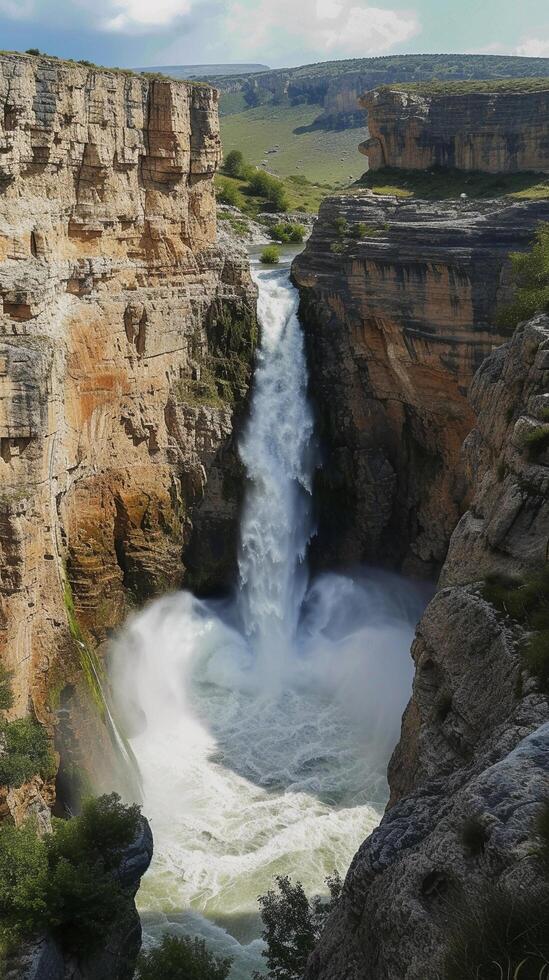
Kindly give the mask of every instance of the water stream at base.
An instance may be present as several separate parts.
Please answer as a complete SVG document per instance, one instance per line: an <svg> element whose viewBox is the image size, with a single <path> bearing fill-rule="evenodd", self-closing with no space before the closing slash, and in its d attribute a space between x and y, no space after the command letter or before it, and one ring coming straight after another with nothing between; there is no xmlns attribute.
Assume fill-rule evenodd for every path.
<svg viewBox="0 0 549 980"><path fill-rule="evenodd" d="M308 581L306 552L311 533L311 483L316 463L312 414L307 398L307 369L297 309L298 298L286 266L275 270L255 269L262 333L249 420L239 447L249 481L240 529L239 580L233 600L204 602L184 592L155 601L128 622L115 647L112 680L118 705L135 733L132 744L143 778L145 814L151 819L155 841L155 859L138 895L146 944L164 933L203 935L214 950L234 958L231 980L247 980L262 964L257 897L271 887L273 874L287 874L300 879L309 893L322 893L324 878L336 868L344 874L359 844L377 823L386 798L385 770L411 684L410 640L423 603L422 592L393 575L363 571L351 578L329 574Z"/></svg>

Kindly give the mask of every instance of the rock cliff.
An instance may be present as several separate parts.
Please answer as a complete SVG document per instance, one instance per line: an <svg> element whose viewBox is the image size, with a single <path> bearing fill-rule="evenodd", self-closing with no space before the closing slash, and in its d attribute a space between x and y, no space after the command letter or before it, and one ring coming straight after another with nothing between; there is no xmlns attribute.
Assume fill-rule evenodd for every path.
<svg viewBox="0 0 549 980"><path fill-rule="evenodd" d="M232 437L246 398L255 340L255 297L245 256L216 245L213 176L220 157L216 92L207 86L174 82L29 56L1 55L0 60L0 430L0 657L14 673L15 715L30 711L75 750L64 766L66 776L84 763L78 745L95 731L95 713L110 721L100 688L101 665L95 654L132 603L180 584L185 572L203 589L224 587L233 562L240 473ZM97 710L90 719L85 689L91 689Z"/></svg>
<svg viewBox="0 0 549 980"><path fill-rule="evenodd" d="M427 202L358 194L327 199L305 250L294 262L293 275L301 291L301 308L308 347L312 394L315 400L324 457L318 481L319 534L312 548L317 562L330 564L370 561L402 567L413 574L434 575L442 566L450 536L467 504L467 482L459 451L475 420L475 406L466 399L472 376L488 353L504 339L494 324L494 310L510 296L508 252L527 248L539 220L549 220L549 202Z"/></svg>
<svg viewBox="0 0 549 980"><path fill-rule="evenodd" d="M549 145L546 120L549 114L549 78L540 89L477 91L451 92L451 84L446 91L429 93L429 85L425 91L403 90L386 88L369 92L359 100L367 111L369 138L359 147L367 157L370 170L388 167L423 170L438 166L486 172L549 171Z"/></svg>
<svg viewBox="0 0 549 980"><path fill-rule="evenodd" d="M465 450L472 486L472 504L454 531L440 589L421 619L412 652L416 668L413 695L403 721L402 736L390 766L391 804L380 825L358 852L347 875L341 902L328 923L319 946L309 961L306 980L348 980L394 978L401 980L439 980L448 939L468 909L478 909L483 899L508 900L515 909L541 892L543 871L534 822L549 797L549 704L546 685L529 672L521 652L528 628L492 601L483 581L487 573L516 571L531 575L545 566L549 529L548 458L546 449L533 458L526 445L525 433L547 428L549 349L549 318L541 316L519 328L510 343L494 352L476 373L470 396L480 421L466 441Z"/></svg>

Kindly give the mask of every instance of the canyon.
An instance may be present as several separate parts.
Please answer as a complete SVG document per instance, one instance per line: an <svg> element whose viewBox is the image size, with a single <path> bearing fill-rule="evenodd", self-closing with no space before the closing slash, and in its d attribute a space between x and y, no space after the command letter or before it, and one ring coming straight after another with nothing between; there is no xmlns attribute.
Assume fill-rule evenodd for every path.
<svg viewBox="0 0 549 980"><path fill-rule="evenodd" d="M451 911L496 886L510 896L542 893L531 822L549 795L549 704L546 689L521 654L531 631L495 604L486 586L492 575L530 576L546 567L549 533L549 461L545 441L549 411L549 317L540 313L510 332L497 317L514 294L510 254L529 250L540 222L549 222L549 199L423 201L355 189L325 200L305 249L286 270L250 274L250 259L227 229L218 236L213 178L220 161L217 93L212 87L26 55L0 57L0 659L13 678L12 719L30 715L43 725L56 751L57 777L0 789L0 817L19 825L31 814L47 826L50 808L66 815L90 785L101 791L130 781L135 749L153 801L161 846L160 880L173 870L170 833L181 831L189 862L204 855L206 870L188 877L199 896L211 887L212 916L250 914L250 880L261 883L219 821L231 801L231 820L252 842L246 856L267 852L266 869L294 856L287 841L297 825L297 855L305 828L336 826L326 852L312 850L311 888L321 860L348 858L386 800L383 764L357 752L365 722L394 747L390 710L400 717L413 673L413 688L389 767L390 802L380 824L355 853L337 906L307 967L307 980L436 980L441 974ZM133 898L153 852L146 820L118 870L127 885L127 915L106 938L104 958L74 961L44 938L11 970L30 979L128 980L141 938ZM436 139L420 159L401 128L404 94L367 96L391 139L420 166L431 166L438 152ZM546 92L522 96L530 164L545 149L536 124ZM407 653L418 607L418 595L392 572L438 583ZM459 133L465 117L459 100L444 109L448 130ZM463 830L472 820L483 830L480 852L468 850ZM232 859L245 865L244 902L237 894ZM180 803L182 743L191 818ZM503 164L479 137L479 152L488 170ZM263 344L256 358L258 284ZM335 94L336 112L348 112L347 96ZM189 887L176 861L176 889ZM452 150L444 163L470 165ZM362 580L364 564L384 569ZM313 578L307 579L308 539Z"/></svg>

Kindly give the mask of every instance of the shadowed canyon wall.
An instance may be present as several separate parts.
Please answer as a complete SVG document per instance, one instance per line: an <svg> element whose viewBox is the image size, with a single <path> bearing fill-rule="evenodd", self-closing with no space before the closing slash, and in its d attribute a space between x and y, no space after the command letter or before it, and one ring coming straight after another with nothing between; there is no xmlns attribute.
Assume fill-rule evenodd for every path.
<svg viewBox="0 0 549 980"><path fill-rule="evenodd" d="M438 166L495 173L525 171L549 171L549 137L547 131L547 119L549 115L549 79L544 91L494 91L424 95L419 92L385 89L371 91L360 99L360 104L367 110L369 137L359 148L367 157L370 170L388 167L423 170Z"/></svg>
<svg viewBox="0 0 549 980"><path fill-rule="evenodd" d="M15 715L31 711L52 730L60 707L70 737L73 722L82 742L96 724L85 706L90 688L99 714L106 715L96 676L101 667L94 654L135 602L180 584L186 568L202 588L224 587L232 570L241 471L232 446L233 430L246 399L255 340L255 296L245 255L216 246L213 176L220 158L216 91L208 87L89 68L50 59L4 55L0 57L0 467L2 487L0 498L0 656L14 673Z"/></svg>
<svg viewBox="0 0 549 980"><path fill-rule="evenodd" d="M549 202L429 202L357 193L326 200L305 250L294 262L293 273L302 295L301 309L308 346L312 394L315 400L324 456L318 482L319 533L312 547L317 564L343 564L366 561L398 566L413 574L435 576L444 561L449 539L468 501L468 482L460 457L461 445L475 423L475 408L466 397L473 375L486 356L505 339L494 324L496 308L510 296L508 252L528 248L539 220L549 220Z"/></svg>
<svg viewBox="0 0 549 980"><path fill-rule="evenodd" d="M533 824L547 798L549 783L549 704L546 685L530 672L520 651L529 629L486 599L483 581L488 573L535 573L544 568L549 530L549 457L546 447L534 456L528 449L528 433L546 433L549 402L549 317L540 316L519 328L510 343L494 352L482 365L472 384L471 403L480 420L466 441L465 454L472 492L471 506L454 531L439 590L420 621L412 651L415 667L413 695L403 720L402 735L389 769L392 802L381 823L357 853L350 867L340 902L307 966L306 980L383 980L439 980L450 935L470 909L478 909L483 900L511 903L513 908L543 892L543 867ZM476 845L466 830L470 826L476 827Z"/></svg>

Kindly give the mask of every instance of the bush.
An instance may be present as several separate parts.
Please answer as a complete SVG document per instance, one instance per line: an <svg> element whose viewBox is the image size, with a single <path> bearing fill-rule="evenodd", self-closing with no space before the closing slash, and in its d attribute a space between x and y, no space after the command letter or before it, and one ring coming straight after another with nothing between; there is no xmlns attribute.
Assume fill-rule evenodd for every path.
<svg viewBox="0 0 549 980"><path fill-rule="evenodd" d="M231 960L216 957L208 951L203 940L165 936L159 946L147 952L142 952L138 960L136 980L225 980L231 968Z"/></svg>
<svg viewBox="0 0 549 980"><path fill-rule="evenodd" d="M0 665L0 711L5 711L10 709L13 705L13 696L11 687L12 673L5 668L1 663Z"/></svg>
<svg viewBox="0 0 549 980"><path fill-rule="evenodd" d="M520 321L527 320L538 312L549 312L549 223L544 223L537 230L535 243L531 251L524 253L513 253L511 257L516 294L512 303L501 309L497 317L498 325L512 332Z"/></svg>
<svg viewBox="0 0 549 980"><path fill-rule="evenodd" d="M116 794L86 802L82 815L69 821L53 820L53 833L43 838L38 837L35 826L30 823L22 827L0 826L0 907L1 939L10 944L41 929L48 929L58 938L63 948L87 953L104 939L114 918L125 909L128 899L112 870L122 851L135 837L140 816L139 807L125 807Z"/></svg>
<svg viewBox="0 0 549 980"><path fill-rule="evenodd" d="M535 461L545 450L549 448L549 425L532 429L525 437L524 444L528 451L528 456L531 461Z"/></svg>
<svg viewBox="0 0 549 980"><path fill-rule="evenodd" d="M545 975L549 966L549 895L534 895L523 898L512 898L495 887L477 906L468 903L467 907L453 912L451 937L445 960L444 980L500 980L504 977L516 980L536 980Z"/></svg>
<svg viewBox="0 0 549 980"><path fill-rule="evenodd" d="M280 251L276 245L272 245L264 248L261 254L260 260L262 264L278 264L280 260Z"/></svg>
<svg viewBox="0 0 549 980"><path fill-rule="evenodd" d="M37 48L29 48L31 49L27 49L25 53L35 56L41 56L41 51Z"/></svg>
<svg viewBox="0 0 549 980"><path fill-rule="evenodd" d="M349 233L349 225L347 221L344 217L340 216L333 220L333 225L339 237L343 237Z"/></svg>
<svg viewBox="0 0 549 980"><path fill-rule="evenodd" d="M52 778L55 774L55 761L51 753L48 738L44 729L37 723L29 718L22 718L9 723L3 723L0 727L0 732L4 745L4 752L0 757L0 785L18 787L36 775L40 775L44 779Z"/></svg>
<svg viewBox="0 0 549 980"><path fill-rule="evenodd" d="M224 172L229 176L236 178L242 178L245 176L246 168L243 155L241 151L235 149L229 152L224 159L223 168Z"/></svg>
<svg viewBox="0 0 549 980"><path fill-rule="evenodd" d="M299 224L294 224L290 222L279 222L271 228L271 236L276 240L283 243L294 243L298 244L302 243L306 232L305 227Z"/></svg>
<svg viewBox="0 0 549 980"><path fill-rule="evenodd" d="M300 882L293 884L287 876L275 877L277 891L272 890L258 900L264 927L262 935L267 947L262 954L267 961L268 969L266 976L272 980L302 980L308 958L319 938L327 917L339 899L343 882L336 871L332 876L326 879L331 898L326 902L317 897L308 899ZM260 980L262 974L254 973L254 980Z"/></svg>
<svg viewBox="0 0 549 980"><path fill-rule="evenodd" d="M257 170L249 175L248 185L250 193L263 198L273 205L273 209L279 211L286 211L288 207L284 185L281 180L261 170Z"/></svg>
<svg viewBox="0 0 549 980"><path fill-rule="evenodd" d="M549 690L549 566L545 566L540 572L532 574L522 579L512 579L499 576L489 576L483 588L483 595L485 599L532 631L532 635L526 638L521 645L520 650L524 665L533 676L537 677L543 689Z"/></svg>
<svg viewBox="0 0 549 980"><path fill-rule="evenodd" d="M242 208L244 203L242 195L237 186L228 181L223 181L218 184L216 192L217 200L224 204L238 208Z"/></svg>

